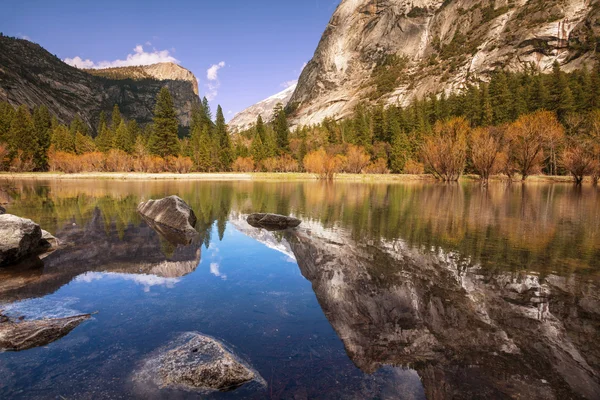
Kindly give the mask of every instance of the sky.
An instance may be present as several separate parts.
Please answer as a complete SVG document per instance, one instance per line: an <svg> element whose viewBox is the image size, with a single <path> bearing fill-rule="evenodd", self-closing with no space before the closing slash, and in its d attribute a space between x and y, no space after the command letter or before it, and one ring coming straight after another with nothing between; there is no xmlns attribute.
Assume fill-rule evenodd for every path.
<svg viewBox="0 0 600 400"><path fill-rule="evenodd" d="M90 68L147 64L166 61L175 62L192 71L199 80L200 96L208 96L214 113L218 103L222 106L228 120L237 112L283 90L297 79L305 63L311 59L329 20L340 0L225 0L217 1L195 0L146 1L32 0L0 0L0 31L7 35L28 39L41 45L50 52L73 65Z"/></svg>

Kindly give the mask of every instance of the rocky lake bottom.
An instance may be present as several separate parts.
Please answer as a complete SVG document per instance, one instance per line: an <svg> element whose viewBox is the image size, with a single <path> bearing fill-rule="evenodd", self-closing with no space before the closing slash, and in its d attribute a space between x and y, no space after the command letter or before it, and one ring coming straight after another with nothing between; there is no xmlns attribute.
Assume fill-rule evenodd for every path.
<svg viewBox="0 0 600 400"><path fill-rule="evenodd" d="M423 399L522 398L539 399L600 398L600 190L591 186L577 188L568 184L491 184L485 189L474 183L447 185L420 182L383 184L300 182L64 181L0 180L0 204L11 214L31 219L60 240L60 247L43 259L0 269L0 311L12 319L34 320L93 314L63 337L43 346L0 353L0 399L232 398L349 399ZM190 390L184 374L156 374L160 363L186 366L175 350L183 347L191 352L208 345L212 352L232 354L230 362L245 368L246 383L232 385L225 390ZM154 229L136 211L140 202L174 195L181 197L196 214L195 235L188 244L177 243ZM275 231L253 227L245 219L253 212L272 212L301 219L298 228Z"/></svg>

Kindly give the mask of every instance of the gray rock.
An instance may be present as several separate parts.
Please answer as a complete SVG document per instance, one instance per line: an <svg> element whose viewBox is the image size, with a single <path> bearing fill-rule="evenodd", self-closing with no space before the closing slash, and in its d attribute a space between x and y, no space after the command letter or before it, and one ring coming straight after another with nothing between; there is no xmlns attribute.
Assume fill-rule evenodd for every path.
<svg viewBox="0 0 600 400"><path fill-rule="evenodd" d="M4 316L0 316L0 321L5 321L0 323L0 351L19 351L41 346L44 346L65 336L80 324L91 317L90 313L65 318L47 319L15 322Z"/></svg>
<svg viewBox="0 0 600 400"><path fill-rule="evenodd" d="M150 357L135 376L134 380L143 382L149 380L160 388L177 388L191 390L216 390L225 391L232 390L252 381L264 383L260 375L234 356L222 343L210 337L194 332L189 332L183 334L168 346L158 351L156 355Z"/></svg>
<svg viewBox="0 0 600 400"><path fill-rule="evenodd" d="M295 228L301 224L301 220L291 217L282 215L266 213L256 213L248 216L246 221L252 226L258 228L262 228L273 231L276 230L283 230L289 228Z"/></svg>
<svg viewBox="0 0 600 400"><path fill-rule="evenodd" d="M4 266L13 264L27 257L38 254L44 251L42 240L42 231L39 225L28 219L21 218L10 214L4 214L0 216L0 266Z"/></svg>
<svg viewBox="0 0 600 400"><path fill-rule="evenodd" d="M166 227L178 232L195 233L194 226L197 220L193 211L182 199L177 196L172 196L157 200L149 200L138 205L137 211L147 220L162 227Z"/></svg>

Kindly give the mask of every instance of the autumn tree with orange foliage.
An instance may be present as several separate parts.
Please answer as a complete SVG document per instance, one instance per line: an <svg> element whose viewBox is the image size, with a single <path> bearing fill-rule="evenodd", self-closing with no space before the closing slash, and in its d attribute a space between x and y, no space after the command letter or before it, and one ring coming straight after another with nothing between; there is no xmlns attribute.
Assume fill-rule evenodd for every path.
<svg viewBox="0 0 600 400"><path fill-rule="evenodd" d="M323 148L311 152L306 155L303 160L303 164L306 171L310 173L318 174L320 179L332 180L336 173L340 172L344 163L344 157L327 153Z"/></svg>
<svg viewBox="0 0 600 400"><path fill-rule="evenodd" d="M521 116L518 120L508 126L506 137L509 144L509 151L524 182L529 175L541 171L542 165L545 160L544 150L550 145L554 146L564 138L564 129L553 112L545 111L536 111L538 112Z"/></svg>
<svg viewBox="0 0 600 400"><path fill-rule="evenodd" d="M487 127L472 129L470 137L470 149L473 166L484 182L488 181L490 176L497 173L502 169L501 156L501 142L498 137L498 129L493 135L493 128Z"/></svg>
<svg viewBox="0 0 600 400"><path fill-rule="evenodd" d="M440 122L437 122L434 127L433 134L425 139L425 142L422 147L422 155L426 165L436 178L446 182L457 181L464 171L466 163L467 149L467 138L470 132L470 126L466 119L459 117Z"/></svg>
<svg viewBox="0 0 600 400"><path fill-rule="evenodd" d="M562 153L560 159L562 165L573 177L577 185L581 185L585 176L592 174L596 170L597 164L594 155L587 146L577 143L565 148Z"/></svg>
<svg viewBox="0 0 600 400"><path fill-rule="evenodd" d="M345 171L351 173L361 173L363 169L369 165L370 159L370 155L365 151L364 147L360 146L349 145L346 154L346 162L344 168Z"/></svg>

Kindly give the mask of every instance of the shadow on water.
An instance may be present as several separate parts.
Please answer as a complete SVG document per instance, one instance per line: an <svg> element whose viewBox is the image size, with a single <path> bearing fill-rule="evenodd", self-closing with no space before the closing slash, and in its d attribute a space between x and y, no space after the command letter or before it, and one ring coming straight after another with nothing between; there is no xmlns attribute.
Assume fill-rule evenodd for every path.
<svg viewBox="0 0 600 400"><path fill-rule="evenodd" d="M226 182L15 182L0 203L8 203L8 212L35 220L65 243L63 247L35 265L0 270L0 306L75 297L83 304L102 309L96 320L46 349L0 356L0 372L9 377L0 386L0 396L36 398L45 394L110 397L194 397L182 391L141 393L122 378L123 368L132 371L141 358L183 330L201 330L227 341L253 363L267 382L267 390L254 392L244 388L215 397L328 398L589 398L600 398L600 292L600 195L597 188L539 184L515 185L492 184L484 188L475 184L353 184ZM198 235L193 241L153 229L134 212L139 201L177 193L196 211ZM296 216L305 221L297 231L271 232L249 227L243 217L250 212L272 212ZM95 393L91 385L59 390L52 371L69 371L76 366L87 370L88 379L104 388ZM158 289L139 294L126 282L170 278L168 293ZM15 375L36 365L38 382ZM119 283L99 279L106 274L120 279ZM77 354L78 362L64 352ZM116 385L105 385L120 376Z"/></svg>

